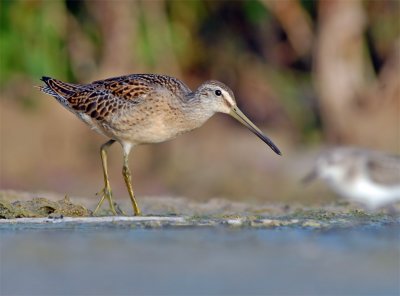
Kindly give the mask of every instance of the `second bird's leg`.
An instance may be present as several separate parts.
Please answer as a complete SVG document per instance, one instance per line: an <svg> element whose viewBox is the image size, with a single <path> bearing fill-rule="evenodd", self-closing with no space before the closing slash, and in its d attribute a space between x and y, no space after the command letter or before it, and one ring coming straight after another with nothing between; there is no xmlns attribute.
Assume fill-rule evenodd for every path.
<svg viewBox="0 0 400 296"><path fill-rule="evenodd" d="M141 211L136 201L133 190L131 182L131 175L129 167L128 159L129 151L128 152L124 150L124 161L122 173L127 187L128 193L129 193L133 208L134 214L135 215L141 215Z"/></svg>
<svg viewBox="0 0 400 296"><path fill-rule="evenodd" d="M111 211L112 211L114 215L117 215L112 198L112 194L108 176L107 159L107 148L112 145L115 141L116 140L109 140L109 141L102 145L100 151L101 158L104 178L104 187L99 193L103 194L102 195L102 196L94 212L93 211L94 216L98 210L99 210L103 203L105 198L107 198L109 202Z"/></svg>

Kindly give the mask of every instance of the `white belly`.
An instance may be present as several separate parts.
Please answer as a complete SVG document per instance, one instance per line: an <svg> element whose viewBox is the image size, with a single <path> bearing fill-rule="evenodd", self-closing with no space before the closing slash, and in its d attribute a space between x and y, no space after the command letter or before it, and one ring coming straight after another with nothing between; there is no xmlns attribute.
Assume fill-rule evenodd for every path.
<svg viewBox="0 0 400 296"><path fill-rule="evenodd" d="M394 186L381 185L365 178L356 178L354 181L345 183L338 184L334 184L334 189L340 194L350 199L363 204L372 209L381 207L393 202L400 201L400 185Z"/></svg>

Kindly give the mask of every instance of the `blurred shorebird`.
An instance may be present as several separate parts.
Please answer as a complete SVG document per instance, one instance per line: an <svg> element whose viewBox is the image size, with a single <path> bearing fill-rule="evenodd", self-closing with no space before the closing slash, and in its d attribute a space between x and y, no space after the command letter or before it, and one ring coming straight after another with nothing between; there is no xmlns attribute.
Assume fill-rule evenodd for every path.
<svg viewBox="0 0 400 296"><path fill-rule="evenodd" d="M384 154L380 152L350 147L341 147L329 150L319 156L316 161L313 169L309 175L304 178L305 183L316 178L324 180L332 190L341 196L353 201L361 204L372 210L387 206L397 201L400 201L400 156Z"/></svg>
<svg viewBox="0 0 400 296"><path fill-rule="evenodd" d="M133 74L124 76L95 81L89 84L77 84L67 83L48 77L41 77L45 85L39 87L41 91L52 96L67 109L72 112L97 132L111 139L102 145L100 150L104 179L104 187L100 192L102 196L94 212L95 215L106 198L109 202L111 210L116 216L107 169L107 148L117 141L121 144L123 151L123 175L132 204L135 215L140 215L141 211L136 201L131 182L131 175L128 163L128 155L134 146L141 144L162 142L199 127L217 112L229 114L248 128L261 139L276 153L282 155L276 145L258 129L238 108L232 91L223 83L216 81L208 81L199 86L194 92L182 82L175 78L163 75L149 74Z"/></svg>

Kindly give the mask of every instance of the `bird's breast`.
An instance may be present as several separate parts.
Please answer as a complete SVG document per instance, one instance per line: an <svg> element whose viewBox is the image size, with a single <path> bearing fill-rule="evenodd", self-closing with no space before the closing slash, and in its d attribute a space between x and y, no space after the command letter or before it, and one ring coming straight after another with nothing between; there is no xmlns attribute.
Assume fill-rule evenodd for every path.
<svg viewBox="0 0 400 296"><path fill-rule="evenodd" d="M114 135L114 138L121 139L136 144L157 143L169 140L181 134L199 127L204 122L191 119L189 118L179 108L167 107L165 109L161 110L148 109L136 110L130 114L123 114L115 117L111 120L109 130L113 131Z"/></svg>

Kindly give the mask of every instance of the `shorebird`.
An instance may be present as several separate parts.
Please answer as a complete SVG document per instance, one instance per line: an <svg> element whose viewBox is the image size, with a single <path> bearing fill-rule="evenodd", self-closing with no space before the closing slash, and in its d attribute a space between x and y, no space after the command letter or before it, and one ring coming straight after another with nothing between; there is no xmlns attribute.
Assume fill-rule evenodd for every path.
<svg viewBox="0 0 400 296"><path fill-rule="evenodd" d="M390 155L375 151L352 147L339 147L327 151L319 156L316 161L313 169L309 175L304 178L305 183L318 177L326 182L329 187L339 195L352 201L359 203L372 210L388 206L393 203L400 200L400 156L396 155Z"/></svg>
<svg viewBox="0 0 400 296"><path fill-rule="evenodd" d="M275 144L256 127L240 110L237 105L232 90L224 84L218 81L208 81L199 86L196 91L193 91L181 81L170 76L151 74L134 74L95 81L89 84L74 84L47 77L40 79L46 84L38 88L43 92L50 95L94 130L111 139L102 145L100 151L104 180L104 187L100 192L101 198L94 212L95 215L106 198L109 203L111 211L116 215L107 169L107 149L116 141L120 143L123 149L123 176L131 201L135 215L140 215L141 211L135 198L131 180L131 175L128 163L128 156L133 147L142 144L162 142L199 127L217 112L229 114L249 129L268 145L276 154L281 155L280 151Z"/></svg>

